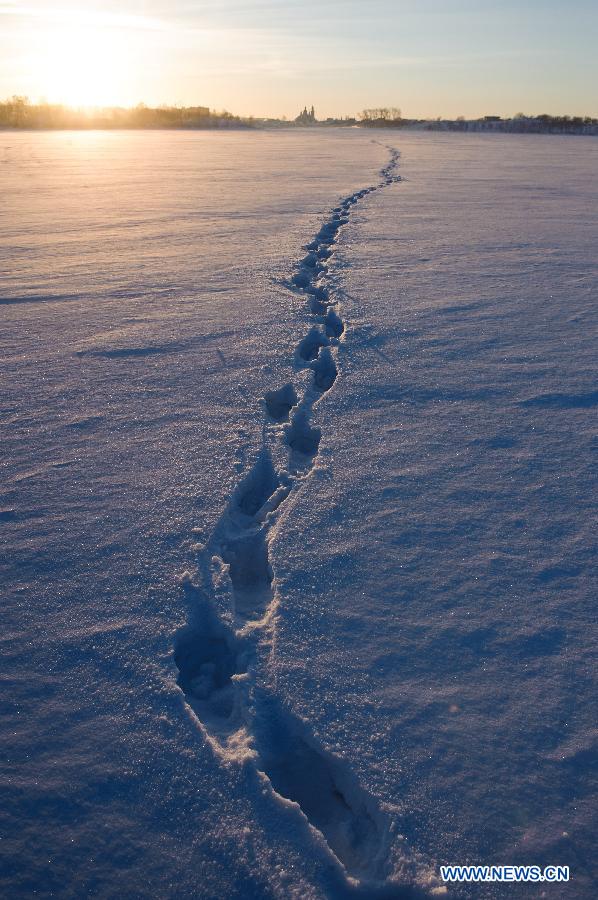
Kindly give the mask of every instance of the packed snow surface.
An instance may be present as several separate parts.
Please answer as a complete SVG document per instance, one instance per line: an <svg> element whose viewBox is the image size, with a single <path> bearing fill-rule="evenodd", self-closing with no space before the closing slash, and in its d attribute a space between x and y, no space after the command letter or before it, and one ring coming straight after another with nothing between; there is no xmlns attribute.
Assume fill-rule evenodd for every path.
<svg viewBox="0 0 598 900"><path fill-rule="evenodd" d="M596 292L598 284L598 144L591 138L321 130L243 133L69 133L0 135L0 268L3 585L0 886L5 896L205 898L498 897L594 898L598 887L594 867L596 733L594 663L595 534ZM569 884L443 886L438 875L440 863L569 865Z"/></svg>

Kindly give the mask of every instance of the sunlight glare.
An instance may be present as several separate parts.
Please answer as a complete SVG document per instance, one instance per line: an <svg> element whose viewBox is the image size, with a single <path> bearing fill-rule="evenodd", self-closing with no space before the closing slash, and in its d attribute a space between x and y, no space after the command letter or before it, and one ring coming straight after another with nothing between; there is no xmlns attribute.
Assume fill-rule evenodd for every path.
<svg viewBox="0 0 598 900"><path fill-rule="evenodd" d="M129 68L124 40L114 29L79 25L69 25L46 32L43 49L38 58L39 71L36 78L43 87L43 93L50 101L77 107L88 107L118 105L126 102L126 93Z"/></svg>

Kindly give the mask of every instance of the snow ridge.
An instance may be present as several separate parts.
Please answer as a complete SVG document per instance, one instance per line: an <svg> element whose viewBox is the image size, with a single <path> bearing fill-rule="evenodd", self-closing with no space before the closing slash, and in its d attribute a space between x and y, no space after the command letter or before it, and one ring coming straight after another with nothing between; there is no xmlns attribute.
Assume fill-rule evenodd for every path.
<svg viewBox="0 0 598 900"><path fill-rule="evenodd" d="M176 636L174 658L179 671L178 683L207 740L225 763L243 763L271 787L275 794L297 805L310 826L312 838L324 841L345 870L350 882L383 885L388 875L387 855L390 833L388 817L359 785L346 764L326 751L309 731L309 726L285 708L272 687L257 687L254 676L258 645L272 654L279 597L268 546L281 523L281 513L291 511L292 499L315 466L322 430L311 423L314 409L333 387L339 374L337 360L340 343L347 338L347 324L329 283L328 267L343 226L349 221L351 210L367 195L401 180L396 173L400 153L389 147L390 157L377 183L349 195L338 204L305 249L307 253L289 279L289 287L305 299L314 324L296 345L294 370L298 376L311 369L311 377L298 388L291 382L267 392L262 400L264 419L262 446L253 467L234 491L198 560L199 585L188 572L181 577L191 608L188 624Z"/></svg>

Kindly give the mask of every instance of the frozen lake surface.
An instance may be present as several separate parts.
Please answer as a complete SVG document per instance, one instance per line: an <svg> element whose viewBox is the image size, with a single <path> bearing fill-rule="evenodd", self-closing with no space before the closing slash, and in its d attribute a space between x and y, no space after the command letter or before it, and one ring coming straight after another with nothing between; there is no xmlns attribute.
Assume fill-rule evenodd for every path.
<svg viewBox="0 0 598 900"><path fill-rule="evenodd" d="M462 885L447 897L596 897L595 496L598 143L591 138L329 130L280 132L0 133L1 486L2 592L0 886L9 897L318 898L443 896L438 867L445 863L569 865L568 885Z"/></svg>

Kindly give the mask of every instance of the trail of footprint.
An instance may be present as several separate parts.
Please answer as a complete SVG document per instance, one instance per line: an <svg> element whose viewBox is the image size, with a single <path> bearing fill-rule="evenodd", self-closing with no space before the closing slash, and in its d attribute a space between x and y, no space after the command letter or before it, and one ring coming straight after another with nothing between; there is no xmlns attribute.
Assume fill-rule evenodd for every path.
<svg viewBox="0 0 598 900"><path fill-rule="evenodd" d="M193 617L191 623L177 634L174 657L179 673L177 683L184 692L187 702L207 731L225 743L232 733L243 726L243 717L240 707L240 697L232 678L246 671L247 665L240 642L230 627L218 619L206 598L192 584L186 584L186 589L193 606Z"/></svg>
<svg viewBox="0 0 598 900"><path fill-rule="evenodd" d="M204 587L197 587L188 576L184 581L191 610L188 625L177 633L174 658L179 671L178 683L215 751L227 759L252 757L256 769L268 778L274 792L295 802L312 827L321 832L333 854L353 879L371 885L384 885L390 823L373 798L361 789L345 764L327 752L310 734L308 725L293 715L272 692L256 689L252 675L260 641L272 640L278 596L270 556L270 541L283 508L314 467L321 441L321 428L311 423L314 409L335 385L339 374L337 355L340 343L346 338L347 326L328 280L328 267L342 227L347 224L352 208L369 194L401 179L396 174L399 152L390 147L390 160L380 173L380 181L341 200L305 249L306 254L289 280L289 288L303 295L314 322L297 345L295 356L295 371L312 370L311 382L299 390L291 383L267 391L262 401L265 415L263 445L251 470L234 491L204 550ZM217 615L215 602L222 572L227 573L230 611ZM287 468L274 465L271 446L287 447Z"/></svg>
<svg viewBox="0 0 598 900"><path fill-rule="evenodd" d="M286 498L290 490L290 484L284 484L274 468L271 456L267 450L263 449L250 473L235 492L215 534L214 541L216 553L228 566L235 604L234 613L237 618L241 617L246 620L260 618L272 602L273 595L271 586L273 575L269 560L268 540L271 515Z"/></svg>
<svg viewBox="0 0 598 900"><path fill-rule="evenodd" d="M265 393L264 402L267 414L274 422L282 422L288 420L289 414L292 408L297 404L298 400L297 394L293 385L289 383L277 390L272 390Z"/></svg>
<svg viewBox="0 0 598 900"><path fill-rule="evenodd" d="M306 724L283 708L276 698L260 694L254 728L259 756L258 763L268 777L275 791L284 797L297 803L309 822L323 834L329 846L351 875L357 878L383 877L385 873L385 854L389 824L374 802L360 787L345 764L320 748L310 735Z"/></svg>

